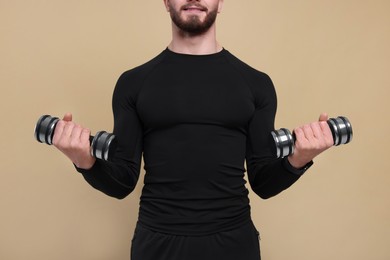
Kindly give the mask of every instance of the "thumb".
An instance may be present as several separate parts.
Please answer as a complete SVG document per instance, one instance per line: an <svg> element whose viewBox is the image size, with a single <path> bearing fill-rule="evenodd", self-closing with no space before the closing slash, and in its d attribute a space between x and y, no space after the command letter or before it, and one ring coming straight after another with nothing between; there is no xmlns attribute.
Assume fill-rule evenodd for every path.
<svg viewBox="0 0 390 260"><path fill-rule="evenodd" d="M68 112L68 113L65 114L63 118L64 121L72 121L72 114Z"/></svg>
<svg viewBox="0 0 390 260"><path fill-rule="evenodd" d="M319 121L327 121L329 118L328 114L326 113L321 113L319 117Z"/></svg>

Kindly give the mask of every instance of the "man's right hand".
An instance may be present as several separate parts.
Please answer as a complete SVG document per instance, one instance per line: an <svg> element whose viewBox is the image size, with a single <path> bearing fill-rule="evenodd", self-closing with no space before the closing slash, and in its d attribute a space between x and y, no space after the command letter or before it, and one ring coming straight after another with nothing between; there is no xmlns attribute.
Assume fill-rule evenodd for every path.
<svg viewBox="0 0 390 260"><path fill-rule="evenodd" d="M96 160L90 153L90 130L82 127L72 121L72 113L66 113L63 118L64 119L58 121L55 128L53 139L53 145L63 153L74 163L76 167L83 169L90 169L94 164Z"/></svg>

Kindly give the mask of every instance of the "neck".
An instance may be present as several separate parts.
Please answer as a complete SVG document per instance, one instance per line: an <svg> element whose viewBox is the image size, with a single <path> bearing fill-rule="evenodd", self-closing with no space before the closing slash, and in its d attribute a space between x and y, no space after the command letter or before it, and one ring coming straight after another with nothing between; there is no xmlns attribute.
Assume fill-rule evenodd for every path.
<svg viewBox="0 0 390 260"><path fill-rule="evenodd" d="M222 46L218 43L216 39L216 35L215 24L207 31L205 33L198 35L193 35L182 31L173 24L172 36L172 40L168 46L170 50L177 53L197 55L202 55L213 54L218 52L222 50Z"/></svg>

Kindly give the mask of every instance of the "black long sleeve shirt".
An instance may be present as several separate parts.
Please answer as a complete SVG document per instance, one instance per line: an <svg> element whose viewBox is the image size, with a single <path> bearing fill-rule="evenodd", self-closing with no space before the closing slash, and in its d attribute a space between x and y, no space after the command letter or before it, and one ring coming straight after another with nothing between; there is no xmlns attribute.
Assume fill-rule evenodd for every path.
<svg viewBox="0 0 390 260"><path fill-rule="evenodd" d="M118 148L114 157L110 162L97 160L92 169L88 170L77 169L93 187L113 197L124 198L133 190L139 177L142 154L144 159L145 179L140 201L139 222L145 226L157 231L185 235L201 235L235 228L250 220L250 207L244 174L246 170L251 189L262 198L268 198L277 194L292 185L301 176L283 159L275 159L270 133L274 128L274 121L276 110L276 95L272 81L266 74L252 68L238 59L225 49L215 54L205 55L195 55L179 54L166 49L147 63L123 73L118 81L113 94L114 133L118 141ZM246 159L247 170L243 168Z"/></svg>

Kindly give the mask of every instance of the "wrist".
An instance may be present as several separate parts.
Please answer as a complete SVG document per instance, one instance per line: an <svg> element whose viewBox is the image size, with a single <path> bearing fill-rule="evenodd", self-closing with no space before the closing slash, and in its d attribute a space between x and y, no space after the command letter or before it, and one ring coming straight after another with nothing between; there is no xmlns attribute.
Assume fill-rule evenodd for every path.
<svg viewBox="0 0 390 260"><path fill-rule="evenodd" d="M96 161L96 159L95 158L91 156L91 157L87 159L89 160L85 160L80 162L73 162L73 163L77 168L85 170L88 170L92 168Z"/></svg>
<svg viewBox="0 0 390 260"><path fill-rule="evenodd" d="M283 158L282 163L285 169L286 169L290 172L296 175L300 176L304 173L312 166L314 162L312 160L300 167L299 168L292 165L288 159L288 157L284 157L286 158Z"/></svg>
<svg viewBox="0 0 390 260"><path fill-rule="evenodd" d="M311 160L307 161L304 161L300 160L295 157L293 156L295 155L291 155L287 157L287 160L289 164L293 167L297 169L300 169L305 166L308 162L312 161Z"/></svg>

